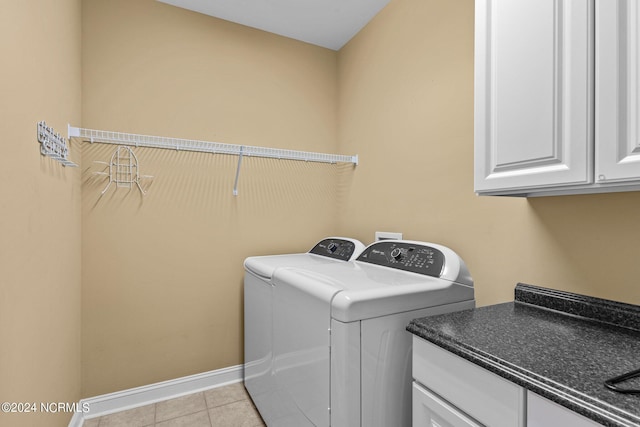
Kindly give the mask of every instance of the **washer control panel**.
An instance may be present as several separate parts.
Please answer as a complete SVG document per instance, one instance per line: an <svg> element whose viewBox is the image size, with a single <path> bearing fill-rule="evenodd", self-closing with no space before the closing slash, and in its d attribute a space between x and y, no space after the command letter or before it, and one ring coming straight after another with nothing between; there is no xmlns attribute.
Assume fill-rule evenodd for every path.
<svg viewBox="0 0 640 427"><path fill-rule="evenodd" d="M444 268L445 260L444 254L438 249L425 245L415 243L398 241L381 241L367 247L356 260L373 264L436 277L440 277Z"/></svg>
<svg viewBox="0 0 640 427"><path fill-rule="evenodd" d="M356 248L354 242L348 240L329 238L330 239L325 239L316 244L309 252L310 253L346 261L350 260Z"/></svg>

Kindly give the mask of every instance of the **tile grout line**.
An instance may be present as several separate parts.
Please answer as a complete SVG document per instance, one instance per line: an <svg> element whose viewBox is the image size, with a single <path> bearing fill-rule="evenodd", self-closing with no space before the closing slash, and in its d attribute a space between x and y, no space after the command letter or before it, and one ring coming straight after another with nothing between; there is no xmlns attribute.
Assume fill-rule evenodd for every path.
<svg viewBox="0 0 640 427"><path fill-rule="evenodd" d="M201 410L194 412L193 412L186 414L181 415L171 418L166 419L159 422L160 423L165 423L169 421L174 421L183 418L187 417L204 412L207 412L208 414L208 409L204 409L206 410Z"/></svg>
<svg viewBox="0 0 640 427"><path fill-rule="evenodd" d="M208 405L206 405L206 396L205 398L205 403L207 414L208 420L209 418L209 423L210 427L213 427L213 423L211 419L210 411Z"/></svg>

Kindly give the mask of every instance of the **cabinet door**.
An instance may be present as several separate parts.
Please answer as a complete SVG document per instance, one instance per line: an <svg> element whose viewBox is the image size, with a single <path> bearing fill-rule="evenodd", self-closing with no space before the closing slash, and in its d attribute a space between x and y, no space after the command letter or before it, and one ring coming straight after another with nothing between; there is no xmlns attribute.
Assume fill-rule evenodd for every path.
<svg viewBox="0 0 640 427"><path fill-rule="evenodd" d="M510 194L514 190L588 183L593 182L593 121L593 0L476 0L475 57L475 190L480 193L499 193L501 189Z"/></svg>
<svg viewBox="0 0 640 427"><path fill-rule="evenodd" d="M640 63L640 8L637 0L614 0L596 2L596 164L596 182L602 183L640 179Z"/></svg>
<svg viewBox="0 0 640 427"><path fill-rule="evenodd" d="M412 411L413 415L412 424L413 427L483 427L471 419L449 404L419 385L413 382L413 407Z"/></svg>
<svg viewBox="0 0 640 427"><path fill-rule="evenodd" d="M413 336L413 348L412 373L415 380L454 406L459 408L479 423L491 427L524 427L526 418L526 393L523 388L444 349L419 337Z"/></svg>
<svg viewBox="0 0 640 427"><path fill-rule="evenodd" d="M536 394L529 391L527 394L527 427L564 427L568 426L575 427L600 427L602 425L586 418Z"/></svg>

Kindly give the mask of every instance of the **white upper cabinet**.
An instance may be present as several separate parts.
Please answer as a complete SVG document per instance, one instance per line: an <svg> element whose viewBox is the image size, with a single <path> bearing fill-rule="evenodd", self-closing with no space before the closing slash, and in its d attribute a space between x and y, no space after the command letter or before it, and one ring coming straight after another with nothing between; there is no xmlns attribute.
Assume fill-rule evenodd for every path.
<svg viewBox="0 0 640 427"><path fill-rule="evenodd" d="M640 70L639 66L640 56L640 8L637 0L596 1L596 100L596 152L596 182L601 183L638 180L640 176Z"/></svg>
<svg viewBox="0 0 640 427"><path fill-rule="evenodd" d="M476 5L475 136L476 161L475 186L477 192L588 183L593 175L590 164L592 134L590 130L592 95L592 10L589 1L553 0L478 0Z"/></svg>
<svg viewBox="0 0 640 427"><path fill-rule="evenodd" d="M640 78L638 64L640 59L639 10L636 0L476 0L475 89L475 189L478 194L527 195L562 194L640 189Z"/></svg>

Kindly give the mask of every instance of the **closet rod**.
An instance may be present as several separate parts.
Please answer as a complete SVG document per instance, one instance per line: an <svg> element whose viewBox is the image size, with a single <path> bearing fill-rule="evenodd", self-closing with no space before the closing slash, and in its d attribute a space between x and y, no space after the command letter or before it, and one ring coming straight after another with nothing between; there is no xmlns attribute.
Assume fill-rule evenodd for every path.
<svg viewBox="0 0 640 427"><path fill-rule="evenodd" d="M146 147L184 151L191 151L235 155L272 158L313 162L330 163L351 163L358 166L358 155L353 156L310 152L242 145L228 144L213 142L134 134L79 128L68 125L68 132L69 138L79 138L90 142L94 142L141 147Z"/></svg>

